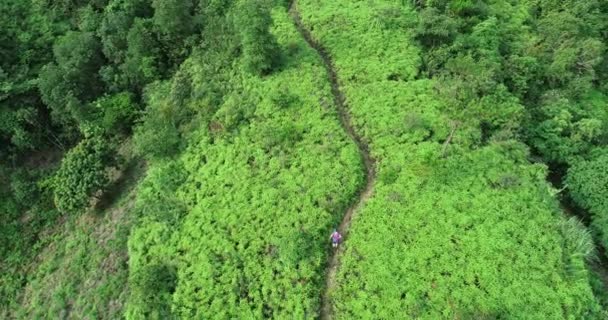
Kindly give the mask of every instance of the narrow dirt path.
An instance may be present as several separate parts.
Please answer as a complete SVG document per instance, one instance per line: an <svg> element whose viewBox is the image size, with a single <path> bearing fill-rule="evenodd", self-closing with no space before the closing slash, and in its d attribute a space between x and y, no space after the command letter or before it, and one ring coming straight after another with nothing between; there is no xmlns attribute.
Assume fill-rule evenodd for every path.
<svg viewBox="0 0 608 320"><path fill-rule="evenodd" d="M368 144L362 138L355 130L353 126L351 117L346 104L344 95L341 90L338 80L336 70L333 61L325 48L320 44L314 40L310 32L303 23L297 7L297 0L292 0L289 11L295 23L297 30L304 38L309 45L317 51L323 62L331 84L331 89L337 109L341 125L349 136L356 144L365 166L365 173L366 183L344 214L343 218L337 230L342 234L344 240L348 239L348 233L351 221L353 217L358 211L365 201L372 195L373 187L376 179L375 160L371 157ZM335 278L340 262L340 257L345 247L341 245L337 250L333 250L328 257L325 290L322 297L320 319L332 319L332 308L331 293L335 285Z"/></svg>

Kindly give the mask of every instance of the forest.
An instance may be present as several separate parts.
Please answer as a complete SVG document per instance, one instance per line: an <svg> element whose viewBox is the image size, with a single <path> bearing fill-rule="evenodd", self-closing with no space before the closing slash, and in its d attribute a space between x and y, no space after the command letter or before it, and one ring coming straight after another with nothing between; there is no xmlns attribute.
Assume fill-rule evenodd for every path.
<svg viewBox="0 0 608 320"><path fill-rule="evenodd" d="M2 0L0 9L0 180L0 319L608 319L608 2L597 0L331 0ZM329 237L334 228L344 236L339 248L332 248Z"/></svg>

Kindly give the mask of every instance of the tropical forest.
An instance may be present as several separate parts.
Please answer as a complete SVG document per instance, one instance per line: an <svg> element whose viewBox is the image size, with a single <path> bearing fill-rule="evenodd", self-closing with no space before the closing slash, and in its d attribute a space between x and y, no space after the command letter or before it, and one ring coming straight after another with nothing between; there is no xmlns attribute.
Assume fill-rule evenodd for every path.
<svg viewBox="0 0 608 320"><path fill-rule="evenodd" d="M0 0L0 319L608 319L608 0Z"/></svg>

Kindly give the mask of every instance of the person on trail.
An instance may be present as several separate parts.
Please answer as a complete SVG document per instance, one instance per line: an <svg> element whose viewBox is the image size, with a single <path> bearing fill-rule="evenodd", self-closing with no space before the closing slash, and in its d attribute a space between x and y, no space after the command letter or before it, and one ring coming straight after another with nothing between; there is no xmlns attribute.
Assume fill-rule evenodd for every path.
<svg viewBox="0 0 608 320"><path fill-rule="evenodd" d="M342 238L342 236L335 228L334 230L330 236L330 238L332 242L332 246L333 248L337 248Z"/></svg>

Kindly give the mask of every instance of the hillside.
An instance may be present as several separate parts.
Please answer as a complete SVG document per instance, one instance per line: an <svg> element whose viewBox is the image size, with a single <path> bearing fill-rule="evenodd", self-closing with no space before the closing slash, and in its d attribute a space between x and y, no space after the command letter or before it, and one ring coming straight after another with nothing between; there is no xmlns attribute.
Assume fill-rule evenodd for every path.
<svg viewBox="0 0 608 320"><path fill-rule="evenodd" d="M5 31L0 49L0 177L7 182L0 187L0 317L23 319L295 319L605 319L608 315L608 185L606 145L608 141L607 30L608 5L600 1L351 1L341 0L183 1L171 0L27 1L8 0L0 4L0 24ZM328 238L334 228L342 234L342 244L334 250Z"/></svg>

